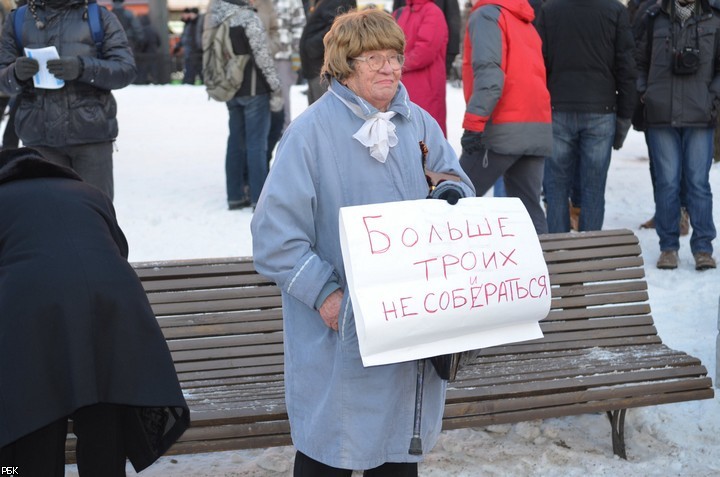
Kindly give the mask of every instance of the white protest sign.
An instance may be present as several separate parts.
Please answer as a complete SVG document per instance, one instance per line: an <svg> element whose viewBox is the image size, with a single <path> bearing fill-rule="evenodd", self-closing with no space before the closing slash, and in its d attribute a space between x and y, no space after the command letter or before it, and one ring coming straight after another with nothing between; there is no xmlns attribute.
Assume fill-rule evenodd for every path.
<svg viewBox="0 0 720 477"><path fill-rule="evenodd" d="M369 366L400 362L538 338L543 336L538 323L548 315L551 298L549 275L538 238L529 215L518 198L465 198L453 206L442 200L419 200L346 207L340 209L340 238L363 364Z"/></svg>

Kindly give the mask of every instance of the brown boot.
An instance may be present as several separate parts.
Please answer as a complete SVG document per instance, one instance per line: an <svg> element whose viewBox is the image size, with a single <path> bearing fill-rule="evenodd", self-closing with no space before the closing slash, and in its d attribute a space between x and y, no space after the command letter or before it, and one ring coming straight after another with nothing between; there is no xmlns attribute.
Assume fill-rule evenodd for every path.
<svg viewBox="0 0 720 477"><path fill-rule="evenodd" d="M648 220L640 225L640 228L643 229L654 229L655 227L655 223L654 216Z"/></svg>
<svg viewBox="0 0 720 477"><path fill-rule="evenodd" d="M570 202L570 224L571 230L579 231L579 219L581 211L580 207L574 207Z"/></svg>
<svg viewBox="0 0 720 477"><path fill-rule="evenodd" d="M711 254L706 252L699 252L694 254L695 264L695 270L702 271L716 268L716 263Z"/></svg>
<svg viewBox="0 0 720 477"><path fill-rule="evenodd" d="M681 208L681 214L679 226L681 236L685 236L688 235L690 226L689 221L689 216L685 208Z"/></svg>
<svg viewBox="0 0 720 477"><path fill-rule="evenodd" d="M676 269L678 266L678 252L674 250L668 250L662 251L657 263L657 269Z"/></svg>

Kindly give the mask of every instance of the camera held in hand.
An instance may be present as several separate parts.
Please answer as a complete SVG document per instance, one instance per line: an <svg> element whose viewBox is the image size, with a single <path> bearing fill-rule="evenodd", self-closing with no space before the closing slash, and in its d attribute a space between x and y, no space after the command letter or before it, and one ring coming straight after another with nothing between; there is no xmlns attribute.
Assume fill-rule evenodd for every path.
<svg viewBox="0 0 720 477"><path fill-rule="evenodd" d="M693 47L687 46L675 51L673 62L673 74L678 75L688 75L696 73L698 71L700 64L700 49Z"/></svg>

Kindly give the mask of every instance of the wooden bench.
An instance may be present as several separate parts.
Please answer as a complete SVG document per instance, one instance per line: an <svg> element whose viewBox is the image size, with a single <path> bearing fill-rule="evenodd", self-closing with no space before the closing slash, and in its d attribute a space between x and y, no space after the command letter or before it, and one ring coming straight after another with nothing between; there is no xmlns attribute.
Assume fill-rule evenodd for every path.
<svg viewBox="0 0 720 477"><path fill-rule="evenodd" d="M543 235L541 241L550 274L553 295L551 313L541 324L545 337L539 340L484 349L476 360L461 370L448 389L443 429L454 429L598 412L609 413L614 454L625 457L623 430L627 408L710 398L714 396L711 379L698 359L663 345L652 320L638 238L629 229L599 232ZM286 445L291 444L284 400L282 321L280 291L273 283L255 272L251 258L218 259L139 263L134 265L144 285L172 353L191 413L192 426L169 451L169 455ZM74 461L74 443L68 439L67 462Z"/></svg>

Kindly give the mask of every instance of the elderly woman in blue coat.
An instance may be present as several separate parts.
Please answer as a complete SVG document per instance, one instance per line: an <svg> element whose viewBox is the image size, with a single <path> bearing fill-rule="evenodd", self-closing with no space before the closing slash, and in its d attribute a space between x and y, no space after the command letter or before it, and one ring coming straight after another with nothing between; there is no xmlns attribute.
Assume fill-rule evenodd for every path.
<svg viewBox="0 0 720 477"><path fill-rule="evenodd" d="M373 9L350 12L338 17L324 40L326 48L323 75L330 83L328 92L291 123L283 137L252 221L253 249L256 269L276 282L282 290L285 334L285 372L286 400L293 442L296 448L295 476L350 476L353 470L365 470L365 475L417 476L417 463L423 457L407 452L413 431L417 369L416 361L363 368L341 252L338 217L340 207L426 198L429 188L421 162L420 140L428 146L427 169L457 175L462 195L474 196L472 186L436 121L411 101L400 81L405 42L403 32L388 13ZM445 397L445 383L430 366L426 369L422 407L421 438L426 452L435 445L440 431Z"/></svg>

